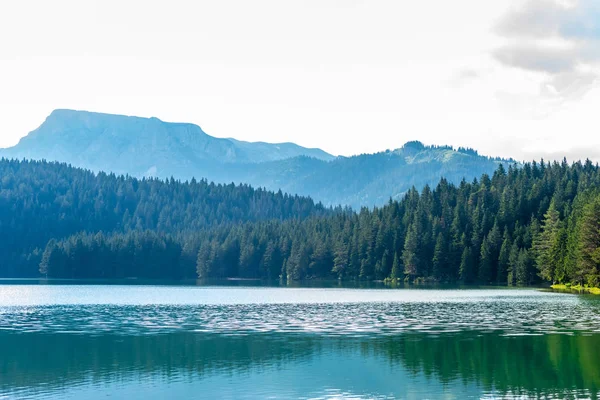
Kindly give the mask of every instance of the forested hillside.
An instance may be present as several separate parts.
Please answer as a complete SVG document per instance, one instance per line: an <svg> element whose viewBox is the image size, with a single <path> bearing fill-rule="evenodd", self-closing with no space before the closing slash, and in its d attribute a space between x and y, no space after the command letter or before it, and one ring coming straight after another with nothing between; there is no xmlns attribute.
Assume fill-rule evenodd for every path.
<svg viewBox="0 0 600 400"><path fill-rule="evenodd" d="M443 176L448 182L458 184L464 179L470 180L484 173L492 174L501 162L507 168L511 161L481 156L474 150L462 148L456 149L449 146L425 146L420 141L407 142L403 147L392 151L338 158L328 162L307 157L299 157L252 165L239 165L231 166L232 176L241 181L257 186L281 189L286 192L306 195L330 205L348 205L358 210L363 206L371 207L385 205L389 199L400 200L413 186L420 189L426 185L435 186Z"/></svg>
<svg viewBox="0 0 600 400"><path fill-rule="evenodd" d="M166 124L161 120L59 110L14 148L3 151L20 157L66 159L97 169L129 171L139 175L163 175L170 171L188 183L173 179L137 178L86 171L58 163L0 160L0 276L35 276L39 274L60 277L240 277L296 280L310 278L372 279L473 283L530 284L545 281L597 285L600 265L600 205L598 167L589 163L546 163L512 164L507 160L482 157L475 150L410 142L396 150L332 160L326 153L289 144L249 143L210 137L193 124ZM214 184L191 176L202 176L219 181L236 181L313 196L329 204L352 204L358 212L328 209L308 198L271 192L246 185ZM118 156L118 165L99 155L100 150ZM376 204L380 208L360 208ZM157 169L154 161L165 165Z"/></svg>
<svg viewBox="0 0 600 400"><path fill-rule="evenodd" d="M42 253L51 239L61 240L80 232L112 234L132 232L137 244L150 242L149 237L156 238L160 235L195 232L211 226L236 224L241 222L267 220L301 219L316 215L324 215L331 212L308 198L270 192L245 185L216 185L203 180L182 183L174 180L138 179L102 173L98 174L56 163L2 160L0 162L0 276L37 276ZM162 247L166 239L161 236L160 241ZM141 260L141 255L136 252L136 260ZM155 258L164 264L163 259Z"/></svg>
<svg viewBox="0 0 600 400"><path fill-rule="evenodd" d="M0 157L64 162L96 172L102 171L133 176L188 180L194 178L223 183L241 183L287 193L308 196L327 205L341 205L359 209L363 206L383 206L391 198L398 201L413 186L420 190L426 185L435 186L442 177L457 185L463 179L469 181L483 173L492 174L501 162L506 168L514 161L481 156L475 150L448 146L426 146L417 141L409 142L394 150L337 158L319 149L308 149L292 143L255 143L212 137L193 124L164 122L156 118L143 118L68 110L55 110L37 130L24 137L15 147L0 150Z"/></svg>
<svg viewBox="0 0 600 400"><path fill-rule="evenodd" d="M372 211L365 209L354 215L347 214L278 224L251 224L233 231L210 230L202 240L197 265L199 276L273 276L279 264L283 278L294 279L317 277L375 279L521 285L533 284L542 280L554 282L579 282L595 286L599 283L600 247L600 174L597 167L588 162L569 166L566 162L549 164L535 162L520 168L509 167L507 172L502 166L491 176L483 175L479 180L454 186L443 180L432 191L428 186L421 192L412 189L403 200ZM239 246L239 262L236 266L220 262L219 255L235 260Z"/></svg>
<svg viewBox="0 0 600 400"><path fill-rule="evenodd" d="M589 161L570 165L565 163L528 163L520 167L498 168L492 176L484 175L479 179L455 186L442 179L434 189L426 187L420 192L413 189L399 202L391 201L384 207L371 210L364 208L358 213L342 212L299 220L251 222L234 226L210 228L175 237L158 234L133 232L122 235L77 235L63 241L51 242L46 248L41 267L49 276L72 277L90 277L129 276L132 270L140 276L161 276L153 267L148 270L142 260L152 259L157 245L143 245L157 240L163 248L171 248L165 264L156 269L189 271L195 264L199 278L243 277L294 280L314 278L369 279L521 285L535 284L544 281L581 283L598 286L600 275L600 170ZM134 268L132 260L140 260Z"/></svg>

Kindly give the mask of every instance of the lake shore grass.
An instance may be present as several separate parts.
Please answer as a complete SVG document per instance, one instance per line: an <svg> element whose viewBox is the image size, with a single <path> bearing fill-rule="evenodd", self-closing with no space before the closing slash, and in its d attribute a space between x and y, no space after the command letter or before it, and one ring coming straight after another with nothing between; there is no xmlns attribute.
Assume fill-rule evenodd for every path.
<svg viewBox="0 0 600 400"><path fill-rule="evenodd" d="M589 294L600 295L600 288L594 287L590 287L579 285L560 284L556 284L551 286L552 289L557 290L565 291L589 293Z"/></svg>

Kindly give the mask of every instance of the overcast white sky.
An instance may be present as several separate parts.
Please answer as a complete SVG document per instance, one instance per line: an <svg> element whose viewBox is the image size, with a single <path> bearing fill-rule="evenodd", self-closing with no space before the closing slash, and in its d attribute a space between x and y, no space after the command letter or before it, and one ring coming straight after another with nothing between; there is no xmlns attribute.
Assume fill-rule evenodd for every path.
<svg viewBox="0 0 600 400"><path fill-rule="evenodd" d="M0 147L10 146L39 125L54 108L66 108L161 118L166 121L195 122L212 136L275 142L290 141L306 146L322 148L334 154L348 155L399 147L408 140L475 147L483 154L529 158L591 158L600 162L600 0L518 0L514 1L444 0L399 1L395 0L221 0L217 1L153 0L21 0L0 2Z"/></svg>

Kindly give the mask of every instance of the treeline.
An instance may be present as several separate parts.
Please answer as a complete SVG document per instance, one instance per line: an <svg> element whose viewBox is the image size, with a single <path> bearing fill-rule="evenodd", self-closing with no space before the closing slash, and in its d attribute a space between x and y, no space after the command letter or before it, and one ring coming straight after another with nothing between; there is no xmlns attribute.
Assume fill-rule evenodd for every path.
<svg viewBox="0 0 600 400"><path fill-rule="evenodd" d="M545 163L541 161L506 169L501 165L492 176L483 175L479 180L454 186L443 179L433 191L428 186L420 193L413 189L401 200L373 210L363 209L357 214L343 214L322 218L312 218L302 222L264 223L251 224L231 230L214 229L206 232L202 239L196 263L199 277L273 277L278 275L284 279L328 278L393 280L521 285L537 284L542 280L554 282L576 282L595 286L599 283L600 245L600 172L592 163Z"/></svg>
<svg viewBox="0 0 600 400"><path fill-rule="evenodd" d="M507 159L499 157L480 156L477 150L470 147L459 147L455 149L452 145L425 145L419 141L411 141L406 143L403 147L403 149L422 150L449 150L473 156L480 157L484 159L496 161L506 163L515 163L516 161L512 158Z"/></svg>
<svg viewBox="0 0 600 400"><path fill-rule="evenodd" d="M470 183L465 181L455 186L442 179L433 190L427 186L420 192L412 188L401 201L391 201L384 207L371 210L364 208L357 213L345 212L316 215L306 219L274 220L215 226L170 237L181 249L180 258L162 266L165 276L187 276L194 264L199 278L237 277L294 280L318 278L421 281L521 285L537 284L543 280L554 282L574 282L597 286L600 278L600 173L598 166L589 162L572 164L540 161L504 168L501 164L492 176L484 175ZM111 265L122 266L117 271L100 268L91 277L127 276L131 257L137 255L132 237L140 233L132 233L101 239L110 243L108 255ZM92 239L82 234L49 246L44 259L69 260L76 250L88 255L97 247ZM51 262L45 266L50 276L75 277L91 276L84 271L69 275L69 269ZM156 276L153 267L146 274L142 263L139 276ZM55 252L60 253L55 258L49 257Z"/></svg>
<svg viewBox="0 0 600 400"><path fill-rule="evenodd" d="M62 241L50 240L43 253L39 266L39 271L43 276L54 277L110 279L143 277L153 279L196 279L194 256L186 261L181 243L170 236L150 231L133 231L126 234L118 234L106 235L102 233L90 234L78 234Z"/></svg>
<svg viewBox="0 0 600 400"><path fill-rule="evenodd" d="M97 233L102 231L106 235L131 233L131 240L136 241L141 232L148 230L156 235L179 234L198 231L211 226L234 224L247 221L301 219L316 215L325 215L333 212L305 197L294 196L253 188L247 185L216 185L205 180L184 182L173 180L141 179L102 173L97 174L63 164L32 161L20 161L0 159L0 276L7 277L37 276L42 254L52 238L56 243L80 232ZM81 241L75 247L86 246Z"/></svg>

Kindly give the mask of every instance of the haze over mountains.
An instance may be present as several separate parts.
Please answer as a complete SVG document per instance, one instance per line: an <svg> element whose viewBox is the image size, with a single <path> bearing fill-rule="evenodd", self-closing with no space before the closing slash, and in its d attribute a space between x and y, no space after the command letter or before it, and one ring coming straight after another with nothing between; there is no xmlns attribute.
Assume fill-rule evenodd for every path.
<svg viewBox="0 0 600 400"><path fill-rule="evenodd" d="M262 143L250 143L228 139L216 138L208 135L197 125L185 123L168 123L155 118L145 118L67 110L54 110L41 126L23 138L16 146L1 153L17 158L42 159L61 161L93 170L109 170L119 174L129 174L135 176L175 176L182 177L190 174L185 172L186 168L193 168L190 172L197 173L218 163L251 163L283 159L303 155L331 161L333 156L319 149L307 149L291 143L274 144Z"/></svg>
<svg viewBox="0 0 600 400"><path fill-rule="evenodd" d="M292 143L273 144L261 142L254 143L212 137L193 124L164 122L156 118L144 118L68 110L56 110L35 130L25 137L14 147L0 150L0 157L22 159L42 159L65 162L75 166L97 171L106 171L138 177L151 176L164 178L173 177L184 180L205 178L216 182L229 183L244 183L295 194L308 195L323 203L348 205L354 208L384 204L390 198L398 198L414 185L419 189L427 184L434 186L443 177L456 184L464 178L470 180L484 173L492 174L500 163L508 164L513 161L484 157L469 149L454 149L448 146L425 146L419 142L410 142L397 150L349 157L336 157L320 149L308 149Z"/></svg>

